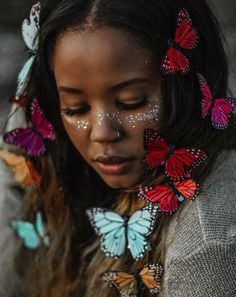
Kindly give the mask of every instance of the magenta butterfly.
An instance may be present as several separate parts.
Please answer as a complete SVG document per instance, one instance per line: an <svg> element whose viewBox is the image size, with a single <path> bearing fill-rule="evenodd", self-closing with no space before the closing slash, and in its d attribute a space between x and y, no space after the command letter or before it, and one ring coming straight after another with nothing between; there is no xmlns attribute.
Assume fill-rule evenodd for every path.
<svg viewBox="0 0 236 297"><path fill-rule="evenodd" d="M164 58L162 64L162 69L165 74L167 74L179 72L183 74L187 73L189 70L189 61L187 57L182 54L181 49L185 49L189 50L195 48L198 42L199 38L196 29L192 27L192 22L190 17L186 9L181 9L178 16L177 24L177 28L176 28L174 40L170 40L169 43L170 46L165 57Z"/></svg>
<svg viewBox="0 0 236 297"><path fill-rule="evenodd" d="M198 73L197 74L199 81L202 94L202 101L201 105L202 109L202 114L203 118L205 118L210 114L211 121L214 128L219 129L224 129L228 127L230 117L232 114L236 105L236 100L233 98L228 98L224 97L218 98L213 98L213 96L209 86L206 80L202 74Z"/></svg>
<svg viewBox="0 0 236 297"><path fill-rule="evenodd" d="M183 180L194 167L198 166L201 162L206 160L207 156L203 151L196 149L179 149L175 150L173 145L169 145L163 138L162 139L156 130L150 129L144 129L144 145L147 152L144 161L147 167L153 169L159 167L160 165L164 166L166 176L173 181L178 181Z"/></svg>
<svg viewBox="0 0 236 297"><path fill-rule="evenodd" d="M45 146L44 139L48 139L51 140L55 139L55 132L52 124L47 121L40 107L37 99L36 98L32 101L31 108L32 126L27 128L18 128L6 133L4 136L4 141L10 144L12 144L27 151L29 155L33 156L37 156L45 152Z"/></svg>

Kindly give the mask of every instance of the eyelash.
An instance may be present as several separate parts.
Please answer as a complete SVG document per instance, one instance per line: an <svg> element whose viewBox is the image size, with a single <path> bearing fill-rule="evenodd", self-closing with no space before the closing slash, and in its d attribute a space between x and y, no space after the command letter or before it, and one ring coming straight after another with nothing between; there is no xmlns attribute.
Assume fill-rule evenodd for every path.
<svg viewBox="0 0 236 297"><path fill-rule="evenodd" d="M117 107L125 111L135 110L140 108L144 106L148 103L148 97L146 96L142 96L140 101L136 103L132 104L127 104L120 102L117 103ZM66 108L62 110L67 116L81 115L84 114L89 111L89 106L85 106L87 107L84 107L77 109Z"/></svg>

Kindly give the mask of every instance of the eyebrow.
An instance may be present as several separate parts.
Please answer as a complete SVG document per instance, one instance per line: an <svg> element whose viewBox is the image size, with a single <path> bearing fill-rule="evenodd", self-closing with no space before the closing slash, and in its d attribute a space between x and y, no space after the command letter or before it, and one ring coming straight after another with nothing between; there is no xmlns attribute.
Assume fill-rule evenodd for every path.
<svg viewBox="0 0 236 297"><path fill-rule="evenodd" d="M124 88L134 84L137 84L146 83L150 81L147 79L139 78L135 78L125 81L121 82L115 85L110 88L111 91L117 91ZM77 88L68 87L64 86L59 86L58 89L59 92L64 92L72 94L83 94L85 93L81 90Z"/></svg>

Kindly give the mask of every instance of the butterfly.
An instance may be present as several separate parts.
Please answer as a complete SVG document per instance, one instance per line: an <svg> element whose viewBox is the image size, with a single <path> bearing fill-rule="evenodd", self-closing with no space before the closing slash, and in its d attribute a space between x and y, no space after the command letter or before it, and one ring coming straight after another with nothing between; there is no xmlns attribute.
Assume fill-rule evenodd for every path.
<svg viewBox="0 0 236 297"><path fill-rule="evenodd" d="M35 98L32 102L31 107L32 123L32 127L26 128L18 128L4 134L4 139L7 143L15 145L20 148L26 149L29 155L33 156L37 156L45 152L45 146L44 139L48 139L51 140L55 139L55 132L52 124L47 121L40 107L37 99Z"/></svg>
<svg viewBox="0 0 236 297"><path fill-rule="evenodd" d="M101 278L108 286L117 288L119 290L121 297L137 297L139 293L140 288L139 279L144 284L151 294L156 294L160 292L161 286L160 282L161 276L163 272L163 266L160 264L146 264L142 270L137 273L132 274L124 272L114 271L109 271L102 274Z"/></svg>
<svg viewBox="0 0 236 297"><path fill-rule="evenodd" d="M24 186L35 186L39 185L41 180L41 176L38 174L31 161L30 160L26 160L24 156L14 154L5 150L0 150L0 156L11 169L15 174L15 178L17 182Z"/></svg>
<svg viewBox="0 0 236 297"><path fill-rule="evenodd" d="M236 104L236 99L232 98L220 97L222 98L213 98L213 96L209 86L206 80L202 74L198 73L197 73L203 98L202 99L201 108L202 106L202 114L203 118L205 118L210 114L211 121L214 128L219 129L223 129L228 127L229 123L230 116L231 116L235 108Z"/></svg>
<svg viewBox="0 0 236 297"><path fill-rule="evenodd" d="M187 57L182 54L181 49L188 49L186 50L194 49L197 45L199 39L198 34L196 29L192 27L192 22L189 14L186 9L181 9L178 16L177 25L175 33L174 41L169 40L169 48L165 57L162 62L162 69L165 74L174 73L179 72L183 74L187 73L189 70L189 61Z"/></svg>
<svg viewBox="0 0 236 297"><path fill-rule="evenodd" d="M153 203L157 203L159 209L162 213L170 215L174 213L178 208L180 204L185 200L183 199L190 200L194 200L198 194L199 190L199 186L197 182L191 179L189 179L179 182L167 183L163 185L158 185L154 187L148 186L141 186L139 189L138 197L142 198L148 201Z"/></svg>
<svg viewBox="0 0 236 297"><path fill-rule="evenodd" d="M9 101L10 103L15 104L16 104L22 107L26 105L26 97L21 97L17 98L14 96L10 98Z"/></svg>
<svg viewBox="0 0 236 297"><path fill-rule="evenodd" d="M155 204L149 203L144 207L133 214L128 218L124 218L115 212L107 210L100 208L93 208L86 211L88 215L91 223L97 234L102 236L100 242L102 251L109 257L117 258L123 255L126 249L126 245L128 241L128 248L130 251L133 258L137 260L143 257L145 252L151 247L146 237L151 233L153 229L158 208Z"/></svg>
<svg viewBox="0 0 236 297"><path fill-rule="evenodd" d="M49 246L49 236L45 233L42 216L41 212L37 212L36 214L35 223L33 224L29 222L25 221L21 219L12 219L11 221L11 225L16 232L18 236L22 239L26 248L31 249L36 249L42 244L47 247Z"/></svg>
<svg viewBox="0 0 236 297"><path fill-rule="evenodd" d="M164 166L166 176L173 181L178 181L183 180L186 176L194 167L198 166L201 162L206 160L207 156L204 152L198 149L182 149L174 150L174 145L168 145L164 139L159 136L158 132L152 129L144 129L144 145L147 152L146 156L144 158L144 162L147 167L153 169L159 167L160 165Z"/></svg>
<svg viewBox="0 0 236 297"><path fill-rule="evenodd" d="M17 88L15 96L16 99L18 99L23 95L29 75L30 71L35 60L38 49L39 40L38 39L39 22L40 14L40 4L38 3L32 7L30 14L30 18L29 20L25 19L23 22L22 27L22 36L25 43L29 51L32 55L27 61L24 65L18 76L17 81Z"/></svg>

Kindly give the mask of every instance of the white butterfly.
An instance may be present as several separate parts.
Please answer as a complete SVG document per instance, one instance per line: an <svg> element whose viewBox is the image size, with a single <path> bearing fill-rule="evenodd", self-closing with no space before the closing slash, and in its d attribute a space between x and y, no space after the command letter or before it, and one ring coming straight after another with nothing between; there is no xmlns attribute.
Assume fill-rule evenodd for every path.
<svg viewBox="0 0 236 297"><path fill-rule="evenodd" d="M126 249L127 242L129 246L127 246L135 260L138 260L143 257L145 252L150 249L150 245L146 237L151 233L153 229L158 208L155 204L149 203L144 207L136 212L128 218L124 218L115 212L100 208L94 208L87 210L87 213L96 233L101 236L101 248L105 253L109 257L117 258L123 255Z"/></svg>

